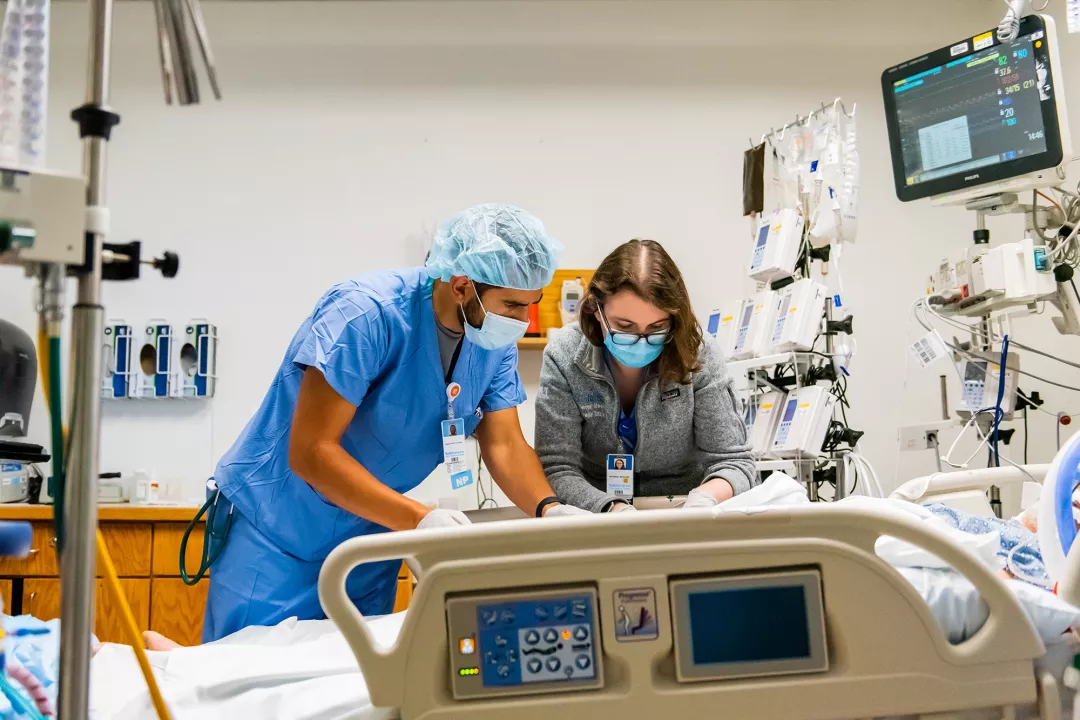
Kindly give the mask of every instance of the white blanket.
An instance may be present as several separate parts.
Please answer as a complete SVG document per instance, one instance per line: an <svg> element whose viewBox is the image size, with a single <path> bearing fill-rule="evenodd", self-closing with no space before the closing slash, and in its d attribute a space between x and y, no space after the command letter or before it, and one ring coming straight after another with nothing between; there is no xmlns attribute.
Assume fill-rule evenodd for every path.
<svg viewBox="0 0 1080 720"><path fill-rule="evenodd" d="M297 621L294 617L273 627L250 627L214 643L166 652L147 652L168 706L177 720L234 720L252 718L263 720L390 720L397 712L374 708L356 660L346 642L331 621ZM91 662L91 719L96 720L140 720L156 718L132 649L127 645L104 644ZM371 620L368 625L378 643L388 647L395 642L406 613L400 613Z"/></svg>

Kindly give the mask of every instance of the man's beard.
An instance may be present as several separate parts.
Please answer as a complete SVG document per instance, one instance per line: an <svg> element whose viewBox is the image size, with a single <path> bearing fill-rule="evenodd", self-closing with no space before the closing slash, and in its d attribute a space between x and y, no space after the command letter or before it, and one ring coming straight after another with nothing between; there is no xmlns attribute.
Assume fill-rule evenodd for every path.
<svg viewBox="0 0 1080 720"><path fill-rule="evenodd" d="M480 329L483 323L485 317L485 313L480 304L479 299L475 296L466 301L462 307L465 321L475 329Z"/></svg>

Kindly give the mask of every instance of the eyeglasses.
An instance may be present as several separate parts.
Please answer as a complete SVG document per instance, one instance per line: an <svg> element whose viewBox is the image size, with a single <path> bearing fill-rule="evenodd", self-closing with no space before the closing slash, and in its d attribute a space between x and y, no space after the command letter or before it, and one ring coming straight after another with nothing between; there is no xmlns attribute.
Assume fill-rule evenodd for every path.
<svg viewBox="0 0 1080 720"><path fill-rule="evenodd" d="M672 338L670 331L666 331L651 333L633 333L614 331L611 329L602 307L598 307L601 320L605 330L611 338L613 344L621 346L627 346L634 345L643 339L648 345L655 346L662 346L670 342Z"/></svg>

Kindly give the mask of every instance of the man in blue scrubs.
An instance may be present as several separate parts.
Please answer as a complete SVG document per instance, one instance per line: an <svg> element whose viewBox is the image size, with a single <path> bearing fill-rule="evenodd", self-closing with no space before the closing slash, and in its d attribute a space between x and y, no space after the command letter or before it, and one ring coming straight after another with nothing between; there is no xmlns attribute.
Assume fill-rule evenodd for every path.
<svg viewBox="0 0 1080 720"><path fill-rule="evenodd" d="M432 508L404 496L443 462L443 420L464 420L464 436L475 435L491 475L515 505L531 516L581 513L557 501L536 456L522 435L516 407L526 399L517 370L517 342L525 333L529 306L539 301L556 268L561 247L536 218L516 207L484 204L458 214L439 230L425 268L368 273L330 288L296 334L260 408L216 468L215 477L221 496L233 505L231 531L212 569L202 641L213 641L249 625L271 625L293 616L303 619L324 618L316 592L321 563L337 544L356 536L387 531L468 524L468 519L458 511ZM361 565L349 576L346 589L364 615L391 613L400 561Z"/></svg>

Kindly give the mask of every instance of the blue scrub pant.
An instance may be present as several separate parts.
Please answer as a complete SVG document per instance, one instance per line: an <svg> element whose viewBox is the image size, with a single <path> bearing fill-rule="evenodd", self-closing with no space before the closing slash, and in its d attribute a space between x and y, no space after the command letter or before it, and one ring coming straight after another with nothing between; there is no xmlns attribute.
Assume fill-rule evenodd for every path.
<svg viewBox="0 0 1080 720"><path fill-rule="evenodd" d="M322 561L305 561L284 551L238 511L234 510L232 527L221 553L211 569L202 639L203 643L211 642L251 625L271 626L293 616L302 620L327 618L318 600L317 583ZM392 613L396 594L397 582L401 560L361 565L354 569L346 581L347 591L361 612L367 617Z"/></svg>

